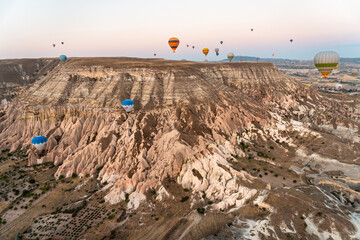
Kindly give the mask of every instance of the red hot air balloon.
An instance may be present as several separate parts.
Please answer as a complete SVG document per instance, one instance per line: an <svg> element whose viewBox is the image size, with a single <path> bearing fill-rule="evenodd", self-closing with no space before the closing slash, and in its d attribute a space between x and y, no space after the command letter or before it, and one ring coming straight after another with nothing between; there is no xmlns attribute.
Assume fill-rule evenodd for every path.
<svg viewBox="0 0 360 240"><path fill-rule="evenodd" d="M176 50L179 45L179 43L180 43L178 38L174 37L170 38L168 41L169 45L175 54L175 52Z"/></svg>

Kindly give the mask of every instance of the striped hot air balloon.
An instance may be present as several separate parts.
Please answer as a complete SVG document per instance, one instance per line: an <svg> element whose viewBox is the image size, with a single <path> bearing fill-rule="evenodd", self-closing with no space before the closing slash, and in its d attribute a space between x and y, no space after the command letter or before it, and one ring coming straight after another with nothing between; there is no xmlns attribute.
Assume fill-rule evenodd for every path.
<svg viewBox="0 0 360 240"><path fill-rule="evenodd" d="M128 99L127 99L122 102L122 106L127 113L130 113L132 110L134 106L134 102L132 100Z"/></svg>
<svg viewBox="0 0 360 240"><path fill-rule="evenodd" d="M209 49L208 48L205 48L201 51L203 52L206 57L209 52Z"/></svg>
<svg viewBox="0 0 360 240"><path fill-rule="evenodd" d="M230 62L231 62L234 57L234 54L230 52L230 53L227 54L227 56Z"/></svg>
<svg viewBox="0 0 360 240"><path fill-rule="evenodd" d="M340 57L338 53L334 51L324 51L316 54L314 58L314 63L317 68L322 74L324 78L328 78L327 77L331 72L338 64Z"/></svg>
<svg viewBox="0 0 360 240"><path fill-rule="evenodd" d="M178 38L174 37L170 38L168 41L169 45L175 54L175 52L176 50L179 45L180 42Z"/></svg>
<svg viewBox="0 0 360 240"><path fill-rule="evenodd" d="M33 138L31 142L34 147L38 150L44 150L47 142L47 138L43 136L37 136Z"/></svg>

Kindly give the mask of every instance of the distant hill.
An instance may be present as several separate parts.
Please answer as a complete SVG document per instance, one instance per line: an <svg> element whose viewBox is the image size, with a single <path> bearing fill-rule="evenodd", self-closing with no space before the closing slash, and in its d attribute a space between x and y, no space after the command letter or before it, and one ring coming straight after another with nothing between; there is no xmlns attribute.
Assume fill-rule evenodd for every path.
<svg viewBox="0 0 360 240"><path fill-rule="evenodd" d="M289 61L293 62L297 62L312 61L312 59L308 60L301 60L291 59L273 58L259 58L258 62L289 62ZM235 56L232 61L234 62L245 61L252 61L256 62L257 60L257 58L256 57L246 56ZM340 58L341 63L342 62L353 63L359 63L360 65L360 58ZM227 58L220 61L221 62L225 62L229 61Z"/></svg>

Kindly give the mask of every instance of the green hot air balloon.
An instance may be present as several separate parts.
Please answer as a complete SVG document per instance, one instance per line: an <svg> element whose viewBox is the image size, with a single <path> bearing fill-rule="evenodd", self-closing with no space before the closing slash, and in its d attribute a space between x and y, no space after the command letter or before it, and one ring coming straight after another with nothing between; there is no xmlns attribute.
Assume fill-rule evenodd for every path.
<svg viewBox="0 0 360 240"><path fill-rule="evenodd" d="M327 78L327 77L331 72L338 64L340 57L338 53L334 51L323 51L318 53L317 53L314 58L314 63L317 68L322 74L325 77L323 78Z"/></svg>

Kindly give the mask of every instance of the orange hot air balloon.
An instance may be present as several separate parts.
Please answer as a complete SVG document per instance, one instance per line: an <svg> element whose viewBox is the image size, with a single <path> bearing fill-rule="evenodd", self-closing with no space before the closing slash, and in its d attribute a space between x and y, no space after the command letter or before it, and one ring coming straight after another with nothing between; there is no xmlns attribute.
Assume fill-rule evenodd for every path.
<svg viewBox="0 0 360 240"><path fill-rule="evenodd" d="M202 50L205 56L209 53L209 49L207 48L205 48Z"/></svg>
<svg viewBox="0 0 360 240"><path fill-rule="evenodd" d="M169 45L175 54L175 52L176 50L179 45L180 42L178 38L174 37L170 38L168 41Z"/></svg>

